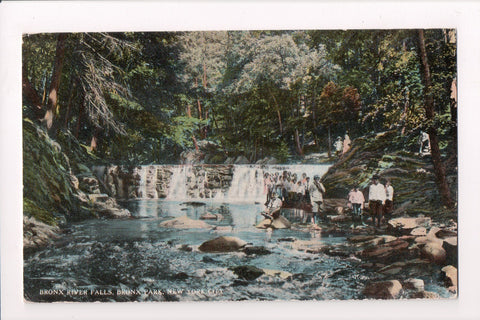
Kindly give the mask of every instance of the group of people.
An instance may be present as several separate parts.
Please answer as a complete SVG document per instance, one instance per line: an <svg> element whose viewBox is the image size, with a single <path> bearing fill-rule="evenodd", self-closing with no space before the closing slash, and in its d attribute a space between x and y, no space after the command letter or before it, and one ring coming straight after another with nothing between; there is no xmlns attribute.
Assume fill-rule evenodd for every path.
<svg viewBox="0 0 480 320"><path fill-rule="evenodd" d="M343 140L339 135L336 139L334 143L335 153L336 156L340 156L344 154L350 149L351 145L351 140L348 134L348 133L349 132L345 133Z"/></svg>
<svg viewBox="0 0 480 320"><path fill-rule="evenodd" d="M368 192L368 205L373 225L377 225L379 227L384 216L389 217L393 211L393 198L394 190L389 180L386 181L384 186L380 181L380 177L377 175L372 176L372 182L369 187ZM352 218L354 222L359 220L363 223L362 209L364 209L365 199L363 194L356 185L354 188L349 192L348 199L348 205L352 210Z"/></svg>
<svg viewBox="0 0 480 320"><path fill-rule="evenodd" d="M264 203L266 208L263 214L266 218L275 219L280 215L281 208L286 206L301 207L306 204L311 207L312 217L312 223L316 223L323 215L323 207L326 189L320 180L320 176L316 174L311 182L309 177L304 173L300 179L284 170L283 174L272 174L266 173L264 178L265 188L268 200ZM380 227L383 217L389 217L393 211L393 198L394 190L389 180L382 184L378 175L373 175L371 184L368 189L368 205L373 225ZM353 223L359 221L365 225L364 216L362 212L365 207L365 197L362 191L355 185L348 195L348 206L351 210Z"/></svg>
<svg viewBox="0 0 480 320"><path fill-rule="evenodd" d="M312 182L305 172L299 178L294 172L293 174L284 170L282 174L276 173L273 174L265 173L264 178L264 190L267 196L265 204L266 208L264 216L270 216L274 218L278 217L281 207L292 207L301 208L307 206L311 206L314 213L320 213L322 207L324 195L326 190L320 180L320 175L315 175Z"/></svg>

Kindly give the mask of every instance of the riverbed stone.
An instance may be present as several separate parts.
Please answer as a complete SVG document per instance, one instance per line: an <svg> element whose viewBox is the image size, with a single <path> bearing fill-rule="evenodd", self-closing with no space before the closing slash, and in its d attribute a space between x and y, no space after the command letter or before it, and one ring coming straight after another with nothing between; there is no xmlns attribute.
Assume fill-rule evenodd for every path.
<svg viewBox="0 0 480 320"><path fill-rule="evenodd" d="M407 249L409 245L408 242L401 240L396 240L391 242L367 248L360 252L360 256L365 258L374 259L378 259L386 261L393 259L397 259L401 258L401 254L408 250Z"/></svg>
<svg viewBox="0 0 480 320"><path fill-rule="evenodd" d="M446 260L446 252L443 248L441 243L436 242L432 241L428 241L425 245L421 250L421 254L428 259L433 262L437 264L443 264Z"/></svg>
<svg viewBox="0 0 480 320"><path fill-rule="evenodd" d="M388 223L389 228L399 231L403 234L410 234L412 230L416 228L421 227L429 228L431 225L431 218L427 217L409 218L411 217L400 217L402 218L397 218L389 220Z"/></svg>
<svg viewBox="0 0 480 320"><path fill-rule="evenodd" d="M446 263L448 264L457 265L458 263L458 254L457 237L450 237L443 240L442 247L446 252L447 257L446 258Z"/></svg>
<svg viewBox="0 0 480 320"><path fill-rule="evenodd" d="M272 253L271 251L262 246L247 246L242 250L248 255L267 255Z"/></svg>
<svg viewBox="0 0 480 320"><path fill-rule="evenodd" d="M285 280L288 279L289 279L292 277L292 273L287 272L285 271L269 269L261 269L263 270L265 275L267 276L274 277L278 277Z"/></svg>
<svg viewBox="0 0 480 320"><path fill-rule="evenodd" d="M407 290L410 290L416 292L423 292L425 288L424 283L425 282L421 279L410 278L405 280L402 283L403 288Z"/></svg>
<svg viewBox="0 0 480 320"><path fill-rule="evenodd" d="M376 236L372 235L357 235L359 236L355 236L348 238L349 243L350 242L355 243L365 242L376 238Z"/></svg>
<svg viewBox="0 0 480 320"><path fill-rule="evenodd" d="M443 239L455 237L456 239L457 235L457 232L451 230L445 229L442 228L442 229L437 232L436 235L437 238Z"/></svg>
<svg viewBox="0 0 480 320"><path fill-rule="evenodd" d="M274 229L287 229L291 228L291 224L289 220L282 216L280 216L276 219L274 219L271 225Z"/></svg>
<svg viewBox="0 0 480 320"><path fill-rule="evenodd" d="M279 216L279 217L273 220L267 218L263 220L256 225L256 228L263 229L271 228L276 229L287 229L291 228L291 224L289 220L282 216Z"/></svg>
<svg viewBox="0 0 480 320"><path fill-rule="evenodd" d="M247 243L244 241L236 237L226 236L222 236L211 240L207 241L203 243L199 246L199 250L203 252L232 252L239 251L244 248Z"/></svg>
<svg viewBox="0 0 480 320"><path fill-rule="evenodd" d="M371 283L367 285L363 291L363 293L367 298L382 299L394 299L399 297L402 290L402 284L397 280L390 280L388 281L384 281Z"/></svg>
<svg viewBox="0 0 480 320"><path fill-rule="evenodd" d="M449 266L446 266L441 269L442 273L442 278L443 276L445 286L450 289L451 287L455 287L455 292L458 285L458 279L457 281L458 273L457 268L451 265L447 265Z"/></svg>
<svg viewBox="0 0 480 320"><path fill-rule="evenodd" d="M241 279L247 280L251 281L256 279L265 273L263 269L258 268L254 266L237 266L235 267L230 267L229 269Z"/></svg>
<svg viewBox="0 0 480 320"><path fill-rule="evenodd" d="M437 293L428 291L423 291L421 292L416 292L411 295L410 298L417 299L439 299L440 297Z"/></svg>
<svg viewBox="0 0 480 320"><path fill-rule="evenodd" d="M213 229L213 231L221 233L219 232L231 232L233 231L233 227L231 226L215 226Z"/></svg>
<svg viewBox="0 0 480 320"><path fill-rule="evenodd" d="M206 213L202 215L201 215L199 219L204 220L216 220L218 219L217 215L213 214L213 213L208 212Z"/></svg>
<svg viewBox="0 0 480 320"><path fill-rule="evenodd" d="M199 220L194 220L185 216L180 216L182 217L174 218L174 219L162 222L159 226L162 227L166 228L185 229L210 229L213 227L207 223L204 222Z"/></svg>
<svg viewBox="0 0 480 320"><path fill-rule="evenodd" d="M24 216L23 221L23 241L24 249L28 250L33 249L47 245L51 243L53 239L59 238L60 228L56 226L51 226L39 221L33 217Z"/></svg>
<svg viewBox="0 0 480 320"><path fill-rule="evenodd" d="M413 229L410 234L414 236L426 236L427 234L427 229L424 227L418 227L414 229Z"/></svg>
<svg viewBox="0 0 480 320"><path fill-rule="evenodd" d="M349 215L345 215L341 214L340 215L328 216L328 219L332 222L346 222L351 221L351 217Z"/></svg>

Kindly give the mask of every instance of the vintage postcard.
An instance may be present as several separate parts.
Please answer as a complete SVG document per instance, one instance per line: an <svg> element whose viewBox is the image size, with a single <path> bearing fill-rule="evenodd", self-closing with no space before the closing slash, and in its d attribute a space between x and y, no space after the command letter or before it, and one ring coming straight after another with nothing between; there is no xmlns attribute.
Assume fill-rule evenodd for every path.
<svg viewBox="0 0 480 320"><path fill-rule="evenodd" d="M136 302L157 310L193 302L214 306L223 303L304 303L315 306L341 302L377 304L385 301L453 304L462 301L462 267L458 263L463 224L459 188L459 139L462 98L459 53L462 44L461 29L455 24L378 25L358 28L308 24L194 25L177 23L140 28L115 26L110 28L24 28L16 29L21 112L21 211L18 215L21 278L20 292L25 308L41 308L75 301L77 310L94 302L121 306L120 302Z"/></svg>
<svg viewBox="0 0 480 320"><path fill-rule="evenodd" d="M374 30L275 30L156 32L97 32L24 34L22 39L24 232L24 297L29 302L71 301L192 301L406 299L453 299L458 295L457 214L457 35L455 29Z"/></svg>

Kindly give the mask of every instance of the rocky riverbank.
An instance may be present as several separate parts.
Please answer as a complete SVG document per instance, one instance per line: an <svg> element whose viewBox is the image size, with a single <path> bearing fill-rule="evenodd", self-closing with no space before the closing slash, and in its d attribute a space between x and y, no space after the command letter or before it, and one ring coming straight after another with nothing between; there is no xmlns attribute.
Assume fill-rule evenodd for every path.
<svg viewBox="0 0 480 320"><path fill-rule="evenodd" d="M23 156L24 160L23 173L24 196L23 201L24 218L23 222L24 238L24 250L31 250L47 245L61 234L64 226L70 222L91 218L121 218L130 217L130 212L118 205L115 199L104 193L101 183L95 176L91 170L79 161L88 161L90 156L80 146L73 137L65 133L60 133L57 138L62 142L63 146L51 139L43 129L27 119L23 123Z"/></svg>

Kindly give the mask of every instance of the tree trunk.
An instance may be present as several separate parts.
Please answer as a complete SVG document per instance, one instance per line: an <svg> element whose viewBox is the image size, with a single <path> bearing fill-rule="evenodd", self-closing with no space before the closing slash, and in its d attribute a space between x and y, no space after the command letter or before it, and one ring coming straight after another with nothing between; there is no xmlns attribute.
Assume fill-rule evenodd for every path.
<svg viewBox="0 0 480 320"><path fill-rule="evenodd" d="M299 155L303 157L303 155L304 155L302 146L300 142L300 139L298 129L295 129L295 140L297 148L297 151Z"/></svg>
<svg viewBox="0 0 480 320"><path fill-rule="evenodd" d="M56 51L54 63L54 67L50 84L48 99L47 109L44 118L48 130L51 131L57 109L58 97L58 93L64 60L65 54L65 42L67 35L62 33L58 35Z"/></svg>
<svg viewBox="0 0 480 320"><path fill-rule="evenodd" d="M442 201L447 208L453 208L454 204L446 178L446 168L441 160L441 156L436 128L431 124L427 130L430 140L432 161L437 182ZM435 115L434 102L432 88L430 69L426 49L424 31L422 30L418 30L418 36L419 50L423 72L424 91L425 107L426 117L429 122L433 122Z"/></svg>
<svg viewBox="0 0 480 320"><path fill-rule="evenodd" d="M30 102L33 106L33 110L35 117L39 120L43 117L44 113L42 106L42 103L39 95L27 77L24 69L22 76L22 84L23 94L27 100L31 101Z"/></svg>
<svg viewBox="0 0 480 320"><path fill-rule="evenodd" d="M280 135L283 135L283 130L282 119L278 103L276 98L270 90L269 91L269 92L272 97L274 101L274 105L276 110L279 124L279 127Z"/></svg>
<svg viewBox="0 0 480 320"><path fill-rule="evenodd" d="M86 96L82 95L81 102L78 113L76 127L75 132L74 136L75 134L76 139L78 139L81 125L81 121L83 113L83 111L85 107L84 105L85 101L85 97Z"/></svg>
<svg viewBox="0 0 480 320"><path fill-rule="evenodd" d="M199 149L197 141L194 134L192 132L192 140L196 151L200 150ZM187 115L188 117L192 117L191 113L191 109L190 105L187 105Z"/></svg>
<svg viewBox="0 0 480 320"><path fill-rule="evenodd" d="M331 137L330 126L328 126L328 157L331 157Z"/></svg>

